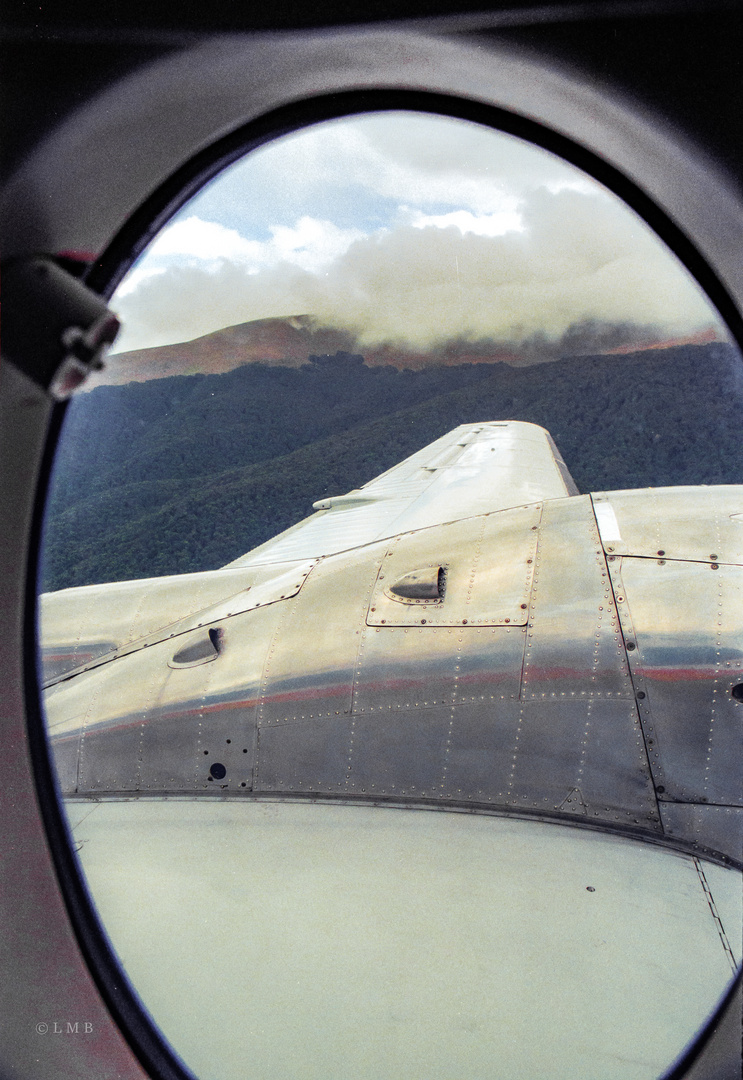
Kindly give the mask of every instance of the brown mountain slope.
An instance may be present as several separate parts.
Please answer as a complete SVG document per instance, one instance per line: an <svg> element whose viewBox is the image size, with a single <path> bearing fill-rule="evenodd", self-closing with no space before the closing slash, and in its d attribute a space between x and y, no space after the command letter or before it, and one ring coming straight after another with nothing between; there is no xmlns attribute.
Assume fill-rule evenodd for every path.
<svg viewBox="0 0 743 1080"><path fill-rule="evenodd" d="M527 347L484 340L475 343L457 338L424 351L390 344L363 345L349 332L333 328L316 326L310 314L257 320L227 327L187 342L121 353L110 357L105 369L85 383L86 391L97 385L136 382L176 375L222 373L251 362L296 367L306 363L310 355L332 355L339 351L362 354L368 366L391 365L397 368L420 369L430 364L445 365L504 362L519 366L557 359L560 354L560 342ZM666 342L634 340L619 346L589 341L580 349L571 341L570 354L609 354L686 344L700 344L716 339L716 331L709 329L686 338Z"/></svg>
<svg viewBox="0 0 743 1080"><path fill-rule="evenodd" d="M225 372L246 363L259 362L296 367L306 363L309 355L334 354L339 351L363 354L368 365L390 364L398 368L418 369L432 363L455 364L514 360L512 352L494 343L449 342L433 351L415 351L391 345L360 346L352 335L342 330L314 326L310 315L262 319L225 328L187 342L131 351L110 356L105 370L86 383L85 390L104 384L118 384L197 372L208 374Z"/></svg>

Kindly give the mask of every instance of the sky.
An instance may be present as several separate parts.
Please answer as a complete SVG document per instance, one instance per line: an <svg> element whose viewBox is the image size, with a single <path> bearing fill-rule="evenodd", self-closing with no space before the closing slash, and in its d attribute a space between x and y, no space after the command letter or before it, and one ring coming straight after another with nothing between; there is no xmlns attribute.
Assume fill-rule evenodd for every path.
<svg viewBox="0 0 743 1080"><path fill-rule="evenodd" d="M387 344L425 351L451 340L494 341L546 360L568 342L575 351L666 341L712 329L716 337L727 337L717 314L685 270L642 221L615 196L563 160L514 137L459 119L404 112L386 112L327 121L273 141L224 171L184 207L160 233L120 285L111 304L125 322L115 352L186 341L227 326L272 316L311 315L318 326L330 326L353 332L360 346Z"/></svg>

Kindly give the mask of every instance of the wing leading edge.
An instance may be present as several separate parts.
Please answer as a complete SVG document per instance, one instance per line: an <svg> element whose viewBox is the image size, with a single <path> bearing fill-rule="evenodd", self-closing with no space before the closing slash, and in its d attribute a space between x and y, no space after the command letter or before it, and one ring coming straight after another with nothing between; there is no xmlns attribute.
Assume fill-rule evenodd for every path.
<svg viewBox="0 0 743 1080"><path fill-rule="evenodd" d="M549 433L538 425L516 421L499 421L461 425L363 486L343 495L321 499L313 504L316 513L229 564L227 568L270 562L323 557L402 533L532 503L579 494L578 490Z"/></svg>
<svg viewBox="0 0 743 1080"><path fill-rule="evenodd" d="M316 513L219 570L136 581L76 587L41 596L40 607L41 646L45 682L145 638L158 629L252 588L295 564L358 547L397 534L512 507L577 494L577 490L548 431L536 425L511 421L462 425L355 491L315 503Z"/></svg>

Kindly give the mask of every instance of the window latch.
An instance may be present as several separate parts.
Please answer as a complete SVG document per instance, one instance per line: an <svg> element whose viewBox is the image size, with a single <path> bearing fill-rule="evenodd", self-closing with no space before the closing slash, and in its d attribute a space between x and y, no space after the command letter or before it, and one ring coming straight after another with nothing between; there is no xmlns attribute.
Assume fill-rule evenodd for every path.
<svg viewBox="0 0 743 1080"><path fill-rule="evenodd" d="M117 335L120 325L118 318L108 309L105 300L47 255L10 259L4 264L2 277L3 299L2 355L42 387L56 400L68 399L91 373L102 368L105 354Z"/></svg>

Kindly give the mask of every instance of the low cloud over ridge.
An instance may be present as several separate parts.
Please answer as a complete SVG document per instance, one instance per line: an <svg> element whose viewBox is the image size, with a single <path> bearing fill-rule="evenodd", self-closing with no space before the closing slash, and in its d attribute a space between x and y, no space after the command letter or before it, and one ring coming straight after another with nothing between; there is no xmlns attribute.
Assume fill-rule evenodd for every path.
<svg viewBox="0 0 743 1080"><path fill-rule="evenodd" d="M383 346L416 352L441 349L449 341L500 343L504 351L529 362L571 352L603 351L708 333L726 336L707 299L672 255L631 211L603 192L566 189L554 193L542 188L523 194L518 226L495 236L488 220L479 229L477 214L444 214L425 223L417 215L367 235L303 217L297 242L276 243L284 234L274 232L273 249L247 240L241 248L233 233L223 254L216 242L205 252L139 275L115 303L127 327L116 349L121 351L189 340L220 328L258 319L312 312L317 325L347 331L362 348ZM168 251L167 231L158 243Z"/></svg>

